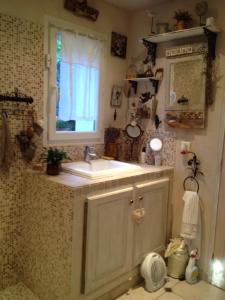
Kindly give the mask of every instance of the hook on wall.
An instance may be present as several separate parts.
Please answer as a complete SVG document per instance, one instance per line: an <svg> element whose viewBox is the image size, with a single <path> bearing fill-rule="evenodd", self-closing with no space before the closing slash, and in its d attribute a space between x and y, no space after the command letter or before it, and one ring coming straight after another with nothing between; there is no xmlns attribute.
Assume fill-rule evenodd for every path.
<svg viewBox="0 0 225 300"><path fill-rule="evenodd" d="M199 170L200 162L200 161L197 156L195 152L189 151L181 154L192 154L192 158L191 158L187 161L188 169L191 170L192 173L193 174L186 177L183 182L183 187L185 191L186 189L186 185L189 179L191 182L195 182L197 187L197 194L199 191L199 183L196 177L199 175L199 174L204 176L203 172Z"/></svg>

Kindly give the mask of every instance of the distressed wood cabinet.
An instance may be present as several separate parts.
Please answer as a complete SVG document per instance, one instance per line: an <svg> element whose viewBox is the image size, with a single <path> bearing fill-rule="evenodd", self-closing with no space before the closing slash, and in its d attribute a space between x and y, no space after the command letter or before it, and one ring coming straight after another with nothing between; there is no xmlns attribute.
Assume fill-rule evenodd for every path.
<svg viewBox="0 0 225 300"><path fill-rule="evenodd" d="M169 178L164 178L156 181L152 181L138 184L124 188L119 189L115 191L87 197L85 211L85 225L83 271L83 287L82 289L85 294L97 289L107 283L130 270L141 263L145 255L152 251L159 251L163 250L165 246L166 234L167 207ZM143 221L139 224L134 221L132 216L133 210L140 207L144 207L146 214Z"/></svg>
<svg viewBox="0 0 225 300"><path fill-rule="evenodd" d="M166 232L167 214L167 210L168 190L169 180L167 179L163 179L147 183L139 184L135 186L135 207L143 207L145 210L145 216L143 220L140 224L134 223L133 249L133 263L135 267L142 262L146 254L153 251L160 252L165 248Z"/></svg>
<svg viewBox="0 0 225 300"><path fill-rule="evenodd" d="M102 194L87 198L86 207L87 221L86 225L85 266L84 280L85 284L84 288L85 294L109 282L125 272L131 268L132 256L131 258L132 236L132 226L131 213L133 198L133 187L122 189L116 191Z"/></svg>

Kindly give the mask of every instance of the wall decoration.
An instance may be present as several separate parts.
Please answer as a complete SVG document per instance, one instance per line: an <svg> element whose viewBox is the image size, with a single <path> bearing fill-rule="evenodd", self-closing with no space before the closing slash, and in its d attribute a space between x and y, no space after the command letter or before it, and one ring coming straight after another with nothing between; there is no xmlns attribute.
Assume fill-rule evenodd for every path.
<svg viewBox="0 0 225 300"><path fill-rule="evenodd" d="M174 29L177 30L183 30L191 27L192 23L193 20L191 15L188 11L182 10L178 9L180 10L175 11L174 16L175 21L176 19L176 24L174 25Z"/></svg>
<svg viewBox="0 0 225 300"><path fill-rule="evenodd" d="M149 101L153 96L150 92L145 92L147 93L142 93L140 97L139 98L141 103L143 104Z"/></svg>
<svg viewBox="0 0 225 300"><path fill-rule="evenodd" d="M89 6L87 2L87 0L65 0L64 4L64 8L72 12L76 15L83 17L85 17L93 21L96 21L98 17L99 13L99 11L94 8Z"/></svg>
<svg viewBox="0 0 225 300"><path fill-rule="evenodd" d="M115 85L114 85L112 89L111 100L111 106L114 107L120 107L122 103L122 95L123 87Z"/></svg>
<svg viewBox="0 0 225 300"><path fill-rule="evenodd" d="M114 32L112 32L111 43L111 52L112 56L114 56L122 58L126 58L127 41L127 37L118 33Z"/></svg>
<svg viewBox="0 0 225 300"><path fill-rule="evenodd" d="M155 78L159 80L162 80L163 78L163 74L164 72L163 68L158 68L155 72Z"/></svg>
<svg viewBox="0 0 225 300"><path fill-rule="evenodd" d="M202 17L205 16L208 10L208 5L207 1L201 1L197 3L195 7L195 11L196 13L199 17L199 26L202 26L206 25L202 22Z"/></svg>
<svg viewBox="0 0 225 300"><path fill-rule="evenodd" d="M182 128L187 129L200 128L204 128L205 119L205 115L203 111L184 111L180 112L176 111L167 111L165 121L166 124L171 127Z"/></svg>
<svg viewBox="0 0 225 300"><path fill-rule="evenodd" d="M166 49L166 57L171 57L181 55L185 55L192 54L193 52L193 47L190 45L187 45L183 46L174 48Z"/></svg>

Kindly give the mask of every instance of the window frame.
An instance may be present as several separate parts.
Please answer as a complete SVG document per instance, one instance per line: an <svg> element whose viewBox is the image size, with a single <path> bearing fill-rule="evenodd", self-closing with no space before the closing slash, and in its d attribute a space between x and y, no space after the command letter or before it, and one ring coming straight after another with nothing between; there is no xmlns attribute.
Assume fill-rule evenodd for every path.
<svg viewBox="0 0 225 300"><path fill-rule="evenodd" d="M103 116L104 108L104 100L103 102L105 91L103 81L105 77L105 61L107 40L106 35L91 30L73 23L66 22L52 17L47 16L45 17L44 40L44 53L45 57L44 80L44 145L48 146L51 145L68 145L89 143L96 144L101 144L104 140ZM51 28L55 28L57 30L66 30L85 35L98 39L104 42L104 53L100 70L99 89L99 94L98 111L96 123L96 130L93 132L74 132L64 131L62 132L56 131L56 96L51 104L50 100L54 97L50 97L50 93L54 92L53 89L56 93L56 88L51 87L50 76L51 68L56 75L56 44L50 34ZM52 65L52 57L55 57Z"/></svg>

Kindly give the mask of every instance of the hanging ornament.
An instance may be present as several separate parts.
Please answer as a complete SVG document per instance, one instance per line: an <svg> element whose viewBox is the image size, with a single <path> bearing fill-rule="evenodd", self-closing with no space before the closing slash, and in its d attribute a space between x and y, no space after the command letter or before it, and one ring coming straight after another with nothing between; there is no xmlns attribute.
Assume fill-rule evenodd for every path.
<svg viewBox="0 0 225 300"><path fill-rule="evenodd" d="M113 119L114 117L114 121L116 121L117 117L117 110L115 108Z"/></svg>

